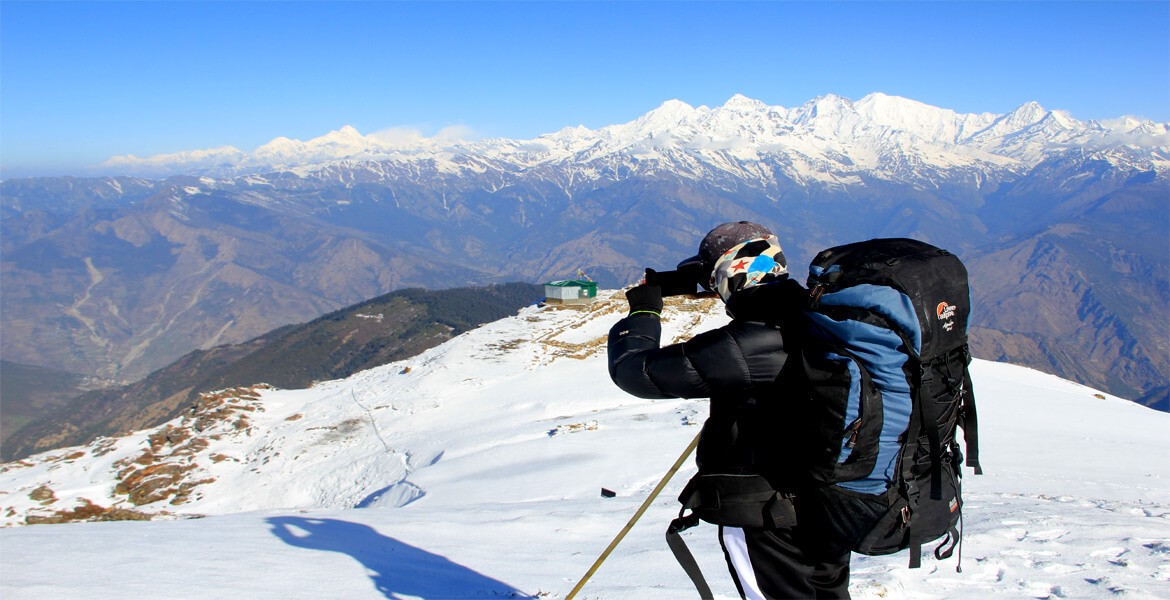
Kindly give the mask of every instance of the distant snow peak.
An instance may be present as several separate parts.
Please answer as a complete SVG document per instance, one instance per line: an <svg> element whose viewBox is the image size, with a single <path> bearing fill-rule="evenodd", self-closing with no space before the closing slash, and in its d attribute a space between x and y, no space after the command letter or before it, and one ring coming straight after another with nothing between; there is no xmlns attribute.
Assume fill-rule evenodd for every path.
<svg viewBox="0 0 1170 600"><path fill-rule="evenodd" d="M770 107L761 101L749 98L741 94L734 94L722 107L723 109L744 112L760 112L765 111Z"/></svg>
<svg viewBox="0 0 1170 600"><path fill-rule="evenodd" d="M1035 101L1029 101L1018 107L1006 115L1003 121L1004 125L1011 129L1019 129L1039 123L1049 116L1049 111Z"/></svg>
<svg viewBox="0 0 1170 600"><path fill-rule="evenodd" d="M1170 125L1129 117L1106 121L1080 122L1064 111L1046 109L1036 101L1027 102L1005 114L981 113L967 114L876 91L856 101L834 94L826 94L789 110L736 93L719 107L695 106L674 98L632 121L592 130L583 126L569 127L529 140L494 139L478 140L469 128L459 125L447 127L430 136L413 127L395 127L364 135L350 124L306 141L279 136L248 154L230 146L142 158L130 155L111 158L104 166L148 175L195 174L235 177L269 171L289 171L304 175L347 168L372 168L383 176L387 171L372 162L426 163L449 175L470 170L480 175L488 168L517 173L542 165L586 167L605 160L607 172L616 163L628 160L674 161L669 166L699 178L722 172L743 175L743 166L726 160L757 162L774 158L793 180L853 178L863 169L884 178L920 177L933 181L950 169L1024 172L1070 147L1104 148L1125 145L1154 150L1164 156L1170 147ZM919 166L908 169L906 159Z"/></svg>
<svg viewBox="0 0 1170 600"><path fill-rule="evenodd" d="M358 130L348 124L341 128L318 137L305 141L279 137L260 147L252 154L253 158L263 163L269 164L313 162L348 159L365 155L374 155L388 149L377 141L362 135Z"/></svg>
<svg viewBox="0 0 1170 600"><path fill-rule="evenodd" d="M287 170L310 165L321 165L346 161L362 161L387 159L403 153L444 152L474 139L474 131L463 125L447 126L428 138L418 129L402 127L381 130L365 136L352 125L345 125L338 129L305 141L283 136L277 137L248 153L231 146L158 155L142 158L133 155L117 156L105 161L102 166L109 168L125 169L151 176L181 174L207 174L221 176L237 176L272 170Z"/></svg>
<svg viewBox="0 0 1170 600"><path fill-rule="evenodd" d="M849 99L833 94L827 94L809 101L797 109L793 121L799 124L808 124L815 120L822 120L837 118L854 112L853 104Z"/></svg>
<svg viewBox="0 0 1170 600"><path fill-rule="evenodd" d="M636 120L634 124L639 129L651 133L664 133L669 130L688 121L696 115L697 109L682 101L676 99L666 101L662 105Z"/></svg>

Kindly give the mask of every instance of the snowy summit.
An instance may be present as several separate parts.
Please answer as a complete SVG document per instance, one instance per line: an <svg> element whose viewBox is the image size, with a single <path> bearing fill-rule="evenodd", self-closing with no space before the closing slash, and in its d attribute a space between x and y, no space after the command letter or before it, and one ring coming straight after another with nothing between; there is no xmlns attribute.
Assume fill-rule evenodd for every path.
<svg viewBox="0 0 1170 600"><path fill-rule="evenodd" d="M1077 120L1060 110L1051 111L1031 101L1006 114L963 114L900 97L874 92L856 101L829 93L792 108L774 106L737 94L720 107L692 106L679 100L668 100L655 109L627 123L598 128L570 127L529 140L491 139L473 141L447 130L427 139L417 132L394 130L363 135L350 125L306 141L279 137L249 153L229 146L142 158L131 155L112 157L102 166L127 174L209 174L227 177L256 172L289 171L306 174L343 161L437 164L450 171L467 162L485 163L510 172L571 161L580 164L622 158L676 158L681 154L695 161L719 165L728 156L747 161L768 161L787 166L796 180L813 177L816 170L852 173L864 170L905 177L897 168L920 162L940 168L966 167L1024 172L1054 153L1074 148L1105 149L1123 146L1158 149L1156 168L1165 171L1170 160L1170 125L1125 116L1105 122Z"/></svg>
<svg viewBox="0 0 1170 600"><path fill-rule="evenodd" d="M530 307L413 358L298 391L257 386L205 395L191 413L157 428L5 464L0 475L0 541L5 549L0 595L7 600L85 598L94 600L169 595L190 599L251 598L564 598L699 430L706 413L705 400L643 400L625 395L608 381L604 342L608 329L627 309L621 293L605 292L587 308ZM854 598L1170 598L1170 416L1048 375L1009 365L976 361L971 370L980 414L983 476L966 476L962 562L926 560L922 569L907 570L905 555L855 558L851 588ZM662 540L666 525L679 509L674 499L695 468L689 461L585 587L581 598L689 598L695 593ZM711 299L670 299L664 314L664 339L680 339L727 322L721 308ZM706 524L685 534L719 598L735 598L713 527ZM83 519L119 521L27 525Z"/></svg>

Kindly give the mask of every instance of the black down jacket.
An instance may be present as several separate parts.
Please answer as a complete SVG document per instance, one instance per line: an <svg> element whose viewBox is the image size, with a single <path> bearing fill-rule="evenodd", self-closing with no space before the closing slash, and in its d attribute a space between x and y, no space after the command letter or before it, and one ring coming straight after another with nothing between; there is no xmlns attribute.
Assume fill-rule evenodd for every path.
<svg viewBox="0 0 1170 600"><path fill-rule="evenodd" d="M805 290L791 279L786 280L737 292L728 301L727 308L733 319L728 325L696 335L686 342L660 347L661 326L658 315L644 313L628 316L613 326L608 337L609 372L614 383L629 394L644 398L710 398L710 414L703 427L697 455L700 473L754 473L766 476L781 489L795 483L794 444L797 438L792 416L803 397L795 358L789 366L788 355L799 356L796 347L801 337Z"/></svg>

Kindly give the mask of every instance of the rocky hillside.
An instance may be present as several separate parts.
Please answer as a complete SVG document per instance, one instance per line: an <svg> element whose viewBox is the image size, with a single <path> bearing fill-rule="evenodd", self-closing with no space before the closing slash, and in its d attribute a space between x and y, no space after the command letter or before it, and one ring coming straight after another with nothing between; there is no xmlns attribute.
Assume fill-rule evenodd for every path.
<svg viewBox="0 0 1170 600"><path fill-rule="evenodd" d="M0 397L2 401L2 418L0 422L0 444L12 434L32 421L50 414L93 387L93 383L78 375L46 368L0 361Z"/></svg>
<svg viewBox="0 0 1170 600"><path fill-rule="evenodd" d="M507 316L543 298L541 287L517 283L475 288L462 288L433 292L416 289L401 290L326 315L303 325L285 327L241 344L229 345L193 352L135 384L86 393L7 436L0 449L6 461L49 449L86 443L96 438L151 427L185 413L203 392L261 383L286 388L305 388L317 381L341 378L375 366L410 357L485 323Z"/></svg>

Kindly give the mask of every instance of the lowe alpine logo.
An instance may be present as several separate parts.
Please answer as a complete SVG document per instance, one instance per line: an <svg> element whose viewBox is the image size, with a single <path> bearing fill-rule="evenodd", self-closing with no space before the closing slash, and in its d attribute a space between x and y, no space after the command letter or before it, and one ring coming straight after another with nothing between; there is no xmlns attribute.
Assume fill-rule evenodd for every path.
<svg viewBox="0 0 1170 600"><path fill-rule="evenodd" d="M945 321L942 325L943 329L949 332L953 329L954 325L953 319L957 311L957 307L948 303L949 302L942 301L936 307L936 313L938 320Z"/></svg>

